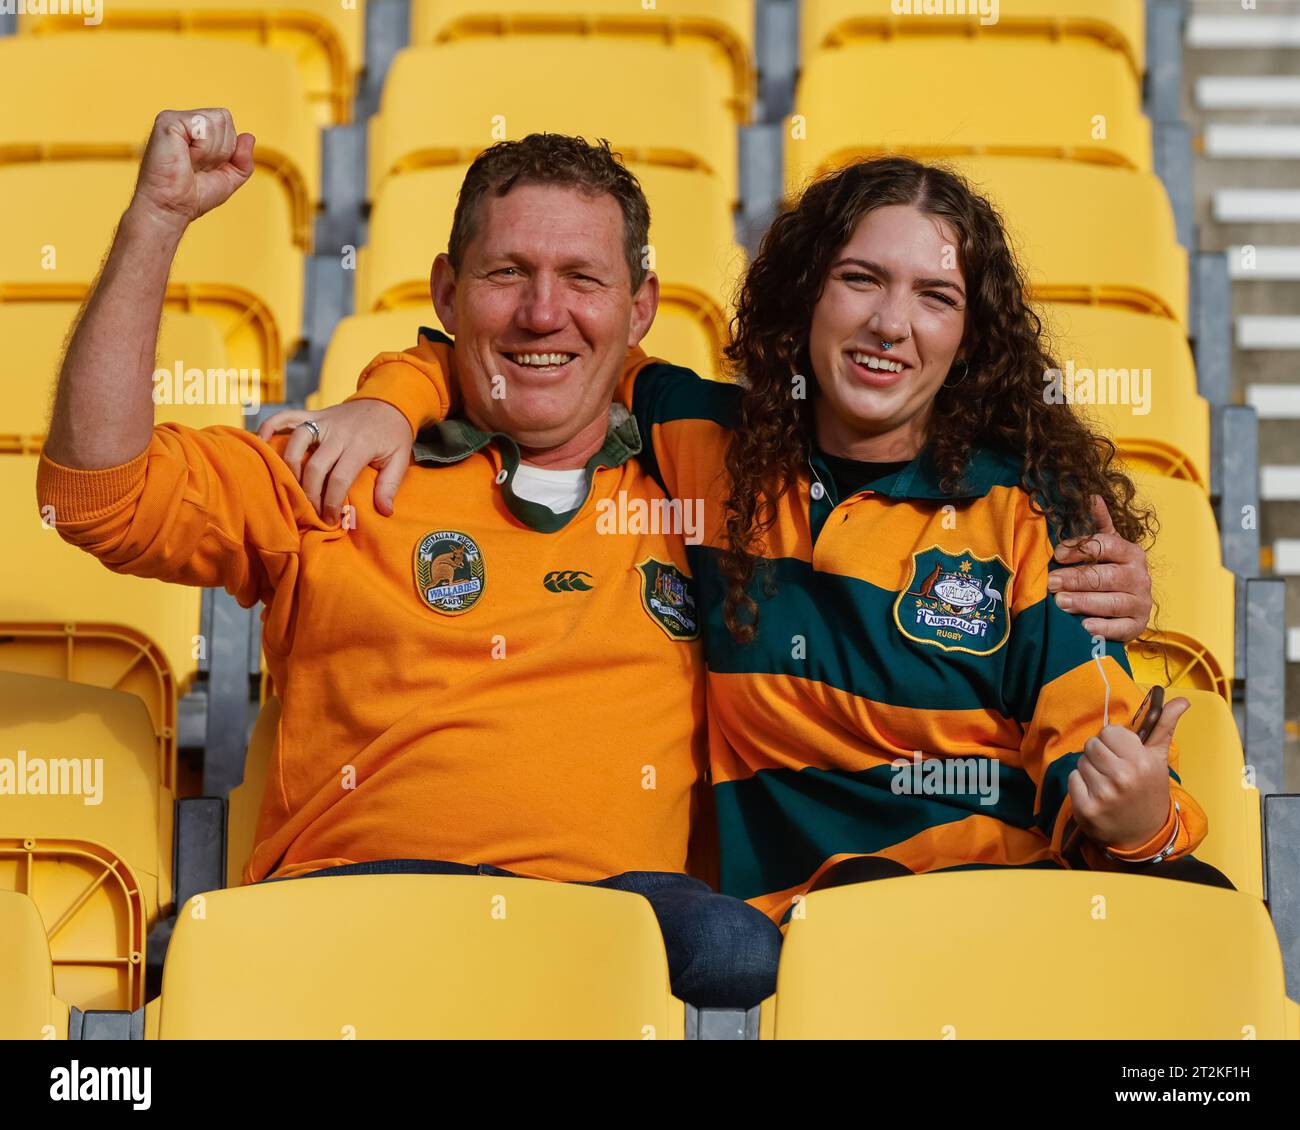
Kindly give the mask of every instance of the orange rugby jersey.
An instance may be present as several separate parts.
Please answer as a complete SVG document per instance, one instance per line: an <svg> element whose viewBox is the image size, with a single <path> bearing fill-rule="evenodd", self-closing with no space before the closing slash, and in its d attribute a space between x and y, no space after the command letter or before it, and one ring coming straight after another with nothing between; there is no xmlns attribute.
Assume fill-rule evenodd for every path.
<svg viewBox="0 0 1300 1130"><path fill-rule="evenodd" d="M693 788L704 767L703 686L698 630L681 538L645 531L596 533L597 508L620 499L662 498L662 491L634 458L638 431L625 410L615 405L605 447L588 464L588 497L578 510L562 517L514 495L511 486L520 457L513 443L453 420L423 433L391 518L373 510L374 469L363 470L348 499L355 513L335 526L323 523L279 455L250 432L158 425L145 452L119 468L73 470L41 459L38 502L54 505L60 534L115 571L193 585L224 585L245 607L263 601L263 644L283 710L246 883L355 861L408 857L491 864L550 880L592 880L632 870L686 871ZM386 355L373 367L391 374L418 367L427 343L409 355Z"/></svg>
<svg viewBox="0 0 1300 1130"><path fill-rule="evenodd" d="M632 350L620 394L650 442L641 459L673 499L703 499L704 543L686 547L698 589L707 665L709 748L724 892L750 900L778 920L830 865L857 854L888 857L918 872L977 867L1059 866L1072 808L1066 785L1086 740L1101 731L1109 682L1109 721L1127 725L1142 699L1121 646L1095 646L1078 617L1061 611L1046 590L1054 546L1046 523L1019 485L1019 460L989 451L976 452L959 493L944 495L926 454L842 500L819 453L811 452L810 471L780 503L778 521L767 537L765 565L775 591L763 591L762 572L750 590L760 609L758 638L738 646L722 621L724 582L719 569L726 484L723 457L740 396L738 387L710 381ZM1180 822L1173 858L1189 854L1206 835L1206 817L1172 771L1172 797L1166 826L1128 858L1144 858L1162 849ZM428 367L432 389L415 380L375 382L357 395L387 398L415 421L439 413L449 393L446 374ZM1115 866L1094 845L1086 844L1084 856L1093 867Z"/></svg>

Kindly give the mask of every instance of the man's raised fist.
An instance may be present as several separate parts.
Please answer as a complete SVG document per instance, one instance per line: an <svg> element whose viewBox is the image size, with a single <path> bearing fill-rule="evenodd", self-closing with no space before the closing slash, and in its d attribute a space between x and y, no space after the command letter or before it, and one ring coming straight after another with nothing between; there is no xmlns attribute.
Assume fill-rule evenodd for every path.
<svg viewBox="0 0 1300 1130"><path fill-rule="evenodd" d="M181 230L205 213L221 205L253 174L253 134L237 134L230 111L221 108L161 112L156 118L141 164L132 205Z"/></svg>

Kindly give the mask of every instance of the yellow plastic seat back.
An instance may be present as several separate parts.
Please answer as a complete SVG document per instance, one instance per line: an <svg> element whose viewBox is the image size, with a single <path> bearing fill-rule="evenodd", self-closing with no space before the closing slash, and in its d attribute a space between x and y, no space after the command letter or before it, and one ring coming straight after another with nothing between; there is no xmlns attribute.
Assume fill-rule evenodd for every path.
<svg viewBox="0 0 1300 1130"><path fill-rule="evenodd" d="M307 397L306 406L314 410L342 402L356 391L358 377L366 365L380 353L404 351L416 345L420 327L425 326L437 330L441 329L434 307L427 301L423 306L405 305L397 309L346 316L337 323L330 338L323 361L319 388Z"/></svg>
<svg viewBox="0 0 1300 1130"><path fill-rule="evenodd" d="M998 0L996 19L984 14L978 1L970 0L960 13L956 5L949 14L943 5L925 4L920 0L808 0L801 0L801 52L805 60L824 50L862 41L895 41L913 37L970 37L993 41L1011 37L1036 41L1045 46L1061 42L1082 41L1105 46L1122 54L1136 84L1145 70L1145 6L1138 0Z"/></svg>
<svg viewBox="0 0 1300 1130"><path fill-rule="evenodd" d="M905 38L884 44L856 42L812 56L803 71L786 137L786 151L799 169L818 172L872 156L901 153L921 159L968 155L1023 156L1112 165L1148 172L1152 169L1151 129L1124 57L1089 40L1054 43L1011 37ZM924 95L918 92L915 77L926 75Z"/></svg>
<svg viewBox="0 0 1300 1130"><path fill-rule="evenodd" d="M1261 797L1258 789L1246 774L1240 737L1229 705L1219 696L1209 691L1180 687L1175 694L1188 698L1192 706L1179 725L1175 737L1178 758L1177 771L1184 786L1208 814L1209 833L1194 855L1224 873L1239 890L1263 898L1261 819Z"/></svg>
<svg viewBox="0 0 1300 1130"><path fill-rule="evenodd" d="M662 939L648 900L630 893L536 880L459 876L386 875L304 878L212 892L182 907L166 959L162 990L160 1038L300 1039L683 1038L684 1005L671 996Z"/></svg>
<svg viewBox="0 0 1300 1130"><path fill-rule="evenodd" d="M1032 158L980 157L945 162L972 182L999 210L1026 269L1034 299L1039 302L1070 302L1114 307L1171 318L1187 332L1188 266L1186 250L1177 244L1172 210L1165 189L1156 176L1123 169Z"/></svg>
<svg viewBox="0 0 1300 1130"><path fill-rule="evenodd" d="M1042 311L1060 369L1059 392L1115 442L1126 465L1133 470L1188 480L1209 491L1209 407L1197 390L1194 360L1182 328L1171 320L1108 307L1057 302Z"/></svg>
<svg viewBox="0 0 1300 1130"><path fill-rule="evenodd" d="M239 382L260 384L262 401L272 401L282 396L284 357L295 349L301 335L303 288L302 255L293 245L289 218L275 182L256 174L220 208L191 225L181 243L167 287L166 308L202 315L215 323L225 343L228 365L238 369ZM54 162L0 165L0 198L25 201L23 209L0 209L0 304L81 303L96 277L120 219L132 196L137 171L126 161L69 160Z"/></svg>
<svg viewBox="0 0 1300 1130"><path fill-rule="evenodd" d="M412 44L446 43L478 37L544 35L567 35L576 38L651 39L681 47L704 48L699 61L729 75L733 88L733 99L743 121L747 121L754 96L754 6L751 0L676 0L670 5L630 5L624 0L511 0L484 6L481 0L413 0L411 7Z"/></svg>
<svg viewBox="0 0 1300 1130"><path fill-rule="evenodd" d="M136 1009L144 1002L144 934L171 900L172 795L160 780L152 725L143 704L134 696L54 679L0 672L0 773L11 778L0 805L0 889L25 893L38 907L49 939L59 997L81 1008Z"/></svg>
<svg viewBox="0 0 1300 1130"><path fill-rule="evenodd" d="M32 455L0 454L0 518L7 532L9 552L0 556L0 670L60 678L133 693L144 701L153 724L162 783L175 787L176 697L187 690L197 671L196 644L200 629L200 589L115 573L85 552L63 541L54 526L46 526L38 509L35 488L37 457Z"/></svg>
<svg viewBox="0 0 1300 1130"><path fill-rule="evenodd" d="M718 340L700 320L681 308L661 305L654 321L641 346L646 353L670 363L690 369L707 378L720 379L722 372L722 361Z"/></svg>
<svg viewBox="0 0 1300 1130"><path fill-rule="evenodd" d="M260 0L113 0L110 17L90 26L81 14L20 14L18 32L37 34L83 30L98 34L108 31L160 31L216 37L271 47L292 60L320 127L349 123L356 77L362 66L361 44L364 4L329 0L295 0L291 8L269 8Z"/></svg>
<svg viewBox="0 0 1300 1130"><path fill-rule="evenodd" d="M369 125L369 189L372 202L388 177L417 168L469 164L478 153L497 142L538 132L578 133L591 141L605 137L626 162L693 169L716 177L729 204L737 199L737 116L732 106L730 78L700 65L691 44L576 39L568 36L538 36L461 40L450 44L406 48L395 57L385 83L381 108ZM636 76L636 97L600 97L595 92L625 90L630 76Z"/></svg>
<svg viewBox="0 0 1300 1130"><path fill-rule="evenodd" d="M1148 555L1156 605L1147 635L1128 646L1127 652L1136 681L1146 684L1164 683L1179 692L1186 688L1215 692L1230 704L1234 663L1235 579L1222 564L1218 530L1208 497L1195 484L1157 476L1134 474L1138 502L1154 508L1160 529Z"/></svg>
<svg viewBox="0 0 1300 1130"><path fill-rule="evenodd" d="M0 304L0 337L9 347L0 358L0 387L6 391L0 413L0 452L39 452L45 437L64 347L79 308L75 303ZM169 310L164 316L160 328L156 371L165 370L166 376L155 380L155 422L177 422L193 428L221 425L242 428L246 419L239 402L238 381L219 377L227 371L225 348L215 325L199 316ZM216 380L209 383L208 372L219 374Z"/></svg>
<svg viewBox="0 0 1300 1130"><path fill-rule="evenodd" d="M1179 881L1121 873L1012 871L973 871L889 879L815 892L807 897L801 917L791 922L783 948L771 1027L777 1039L1200 1039L1285 1038L1289 1013L1280 950L1268 911L1256 896Z"/></svg>
<svg viewBox="0 0 1300 1130"><path fill-rule="evenodd" d="M227 886L238 886L242 881L242 873L256 843L256 827L277 736L281 711L281 700L272 693L265 698L257 717L246 753L242 781L228 795L227 846Z"/></svg>
<svg viewBox="0 0 1300 1130"><path fill-rule="evenodd" d="M279 186L299 247L310 251L314 213L320 198L319 134L293 63L287 56L260 46L185 35L123 31L113 35L17 36L0 39L0 68L16 90L58 91L58 96L27 98L22 112L0 118L0 163L96 160L126 162L134 172L159 109L229 108L238 130L256 134L258 175ZM107 23L116 17L111 7Z"/></svg>
<svg viewBox="0 0 1300 1130"><path fill-rule="evenodd" d="M0 980L0 1040L25 1040L66 1039L68 1024L68 1008L54 994L52 968L44 927L35 904L24 895L0 889L0 965L6 973Z"/></svg>

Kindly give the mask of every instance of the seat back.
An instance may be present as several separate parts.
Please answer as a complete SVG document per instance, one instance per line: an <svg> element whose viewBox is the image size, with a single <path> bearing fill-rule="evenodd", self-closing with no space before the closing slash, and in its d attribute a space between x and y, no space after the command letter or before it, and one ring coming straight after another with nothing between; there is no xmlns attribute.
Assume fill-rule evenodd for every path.
<svg viewBox="0 0 1300 1130"><path fill-rule="evenodd" d="M1133 476L1138 492L1138 502L1154 508L1160 529L1148 556L1156 604L1151 627L1143 638L1129 645L1127 652L1136 681L1148 684L1163 683L1180 692L1187 687L1215 692L1230 704L1234 664L1235 577L1222 564L1218 527L1207 495L1194 483L1139 473Z"/></svg>
<svg viewBox="0 0 1300 1130"><path fill-rule="evenodd" d="M662 939L650 904L641 896L579 885L483 876L374 875L303 878L217 891L191 899L181 911L167 955L162 988L160 1038L380 1039L591 1038L682 1038L685 1009L671 996Z"/></svg>
<svg viewBox="0 0 1300 1130"><path fill-rule="evenodd" d="M0 965L6 973L0 980L0 1040L25 1040L66 1039L68 1024L68 1007L55 996L49 949L40 915L34 903L24 895L0 889Z"/></svg>
<svg viewBox="0 0 1300 1130"><path fill-rule="evenodd" d="M58 680L0 672L0 747L6 752L0 773L13 776L0 807L0 889L25 893L39 909L49 941L58 996L82 1008L136 1009L144 1002L145 932L172 900L171 871L172 793L160 782L153 728L143 703L132 695Z"/></svg>
<svg viewBox="0 0 1300 1130"><path fill-rule="evenodd" d="M777 1039L1200 1039L1285 1038L1289 1007L1278 939L1264 904L1254 895L1140 875L1015 870L963 872L889 879L813 892L790 925L781 956L772 1028Z"/></svg>
<svg viewBox="0 0 1300 1130"><path fill-rule="evenodd" d="M113 0L110 18L88 28L83 15L54 13L42 14L23 13L17 22L20 34L47 34L88 29L94 31L160 31L220 38L270 47L293 61L318 126L345 125L351 120L355 80L361 69L364 5L333 0L295 0L291 8L269 8L260 0Z"/></svg>

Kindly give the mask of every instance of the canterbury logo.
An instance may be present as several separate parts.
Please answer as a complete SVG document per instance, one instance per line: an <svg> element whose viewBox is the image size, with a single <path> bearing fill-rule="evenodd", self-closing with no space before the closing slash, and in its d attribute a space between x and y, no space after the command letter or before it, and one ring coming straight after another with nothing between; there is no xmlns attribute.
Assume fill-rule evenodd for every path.
<svg viewBox="0 0 1300 1130"><path fill-rule="evenodd" d="M542 584L547 590L553 592L584 591L591 590L594 586L582 578L591 578L591 574L586 572L574 570L564 570L547 573Z"/></svg>

